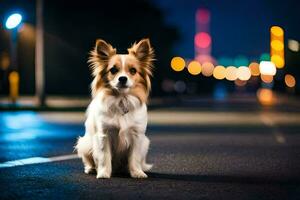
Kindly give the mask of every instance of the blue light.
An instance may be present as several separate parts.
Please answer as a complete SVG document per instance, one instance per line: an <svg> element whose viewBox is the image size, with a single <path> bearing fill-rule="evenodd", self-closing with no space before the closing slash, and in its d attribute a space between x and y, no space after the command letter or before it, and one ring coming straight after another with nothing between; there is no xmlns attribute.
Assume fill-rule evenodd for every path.
<svg viewBox="0 0 300 200"><path fill-rule="evenodd" d="M223 83L217 83L214 89L213 95L215 100L220 100L220 101L225 99L227 96L227 92L226 88Z"/></svg>
<svg viewBox="0 0 300 200"><path fill-rule="evenodd" d="M20 24L22 20L22 16L18 13L15 13L11 15L7 18L6 23L6 25L5 23L7 29L11 29L16 28L19 24L20 26Z"/></svg>

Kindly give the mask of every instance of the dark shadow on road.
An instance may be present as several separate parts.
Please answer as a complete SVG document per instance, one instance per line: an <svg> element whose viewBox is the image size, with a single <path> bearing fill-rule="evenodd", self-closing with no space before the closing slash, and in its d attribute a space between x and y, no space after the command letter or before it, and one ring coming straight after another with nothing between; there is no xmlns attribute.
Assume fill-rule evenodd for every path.
<svg viewBox="0 0 300 200"><path fill-rule="evenodd" d="M147 173L150 179L165 179L183 181L201 182L222 183L228 183L249 184L282 184L289 185L300 184L300 179L299 177L289 178L278 179L278 178L267 177L259 176L261 177L255 176L243 176L221 175L203 175L171 174L151 172Z"/></svg>

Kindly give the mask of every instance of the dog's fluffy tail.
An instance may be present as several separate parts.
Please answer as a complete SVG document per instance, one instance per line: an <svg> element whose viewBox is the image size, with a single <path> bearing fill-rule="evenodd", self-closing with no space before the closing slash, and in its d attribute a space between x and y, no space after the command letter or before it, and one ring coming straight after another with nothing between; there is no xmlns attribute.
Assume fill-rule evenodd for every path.
<svg viewBox="0 0 300 200"><path fill-rule="evenodd" d="M76 150L79 157L83 157L81 156L86 155L90 154L92 149L91 150L92 144L92 143L89 137L85 136L83 137L78 137L78 139L76 145L74 146L74 150Z"/></svg>

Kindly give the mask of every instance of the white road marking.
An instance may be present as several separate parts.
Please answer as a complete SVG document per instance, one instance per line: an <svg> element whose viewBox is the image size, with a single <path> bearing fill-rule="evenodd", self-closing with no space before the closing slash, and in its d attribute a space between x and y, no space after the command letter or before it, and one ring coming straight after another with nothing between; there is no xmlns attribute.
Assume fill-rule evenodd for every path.
<svg viewBox="0 0 300 200"><path fill-rule="evenodd" d="M275 123L269 116L265 115L261 114L263 115L260 115L260 118L264 124L272 129L272 133L276 141L277 142L281 144L286 143L286 139L283 134L279 131Z"/></svg>
<svg viewBox="0 0 300 200"><path fill-rule="evenodd" d="M51 157L48 158L44 157L34 157L23 159L16 160L12 161L8 161L3 163L0 163L0 168L6 168L19 166L35 164L45 163L59 161L74 159L75 159L79 158L77 154L68 154L70 155L66 155Z"/></svg>

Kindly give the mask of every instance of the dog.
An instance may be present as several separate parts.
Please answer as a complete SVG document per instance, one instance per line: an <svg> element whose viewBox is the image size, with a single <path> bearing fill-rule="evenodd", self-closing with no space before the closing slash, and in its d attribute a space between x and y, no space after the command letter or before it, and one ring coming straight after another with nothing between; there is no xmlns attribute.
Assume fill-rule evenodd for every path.
<svg viewBox="0 0 300 200"><path fill-rule="evenodd" d="M122 171L126 170L132 178L147 178L146 172L152 168L152 164L146 164L146 158L150 142L149 138L145 135L147 124L147 102L151 86L151 79L153 68L154 52L149 39L143 39L138 42L133 44L128 50L128 54L117 54L116 49L102 39L98 39L94 48L90 53L89 61L92 72L94 78L91 85L92 96L92 100L88 107L86 112L85 133L84 137L79 137L75 146L78 155L82 160L84 167L84 173L89 174L96 170L96 178L110 178L113 172Z"/></svg>

